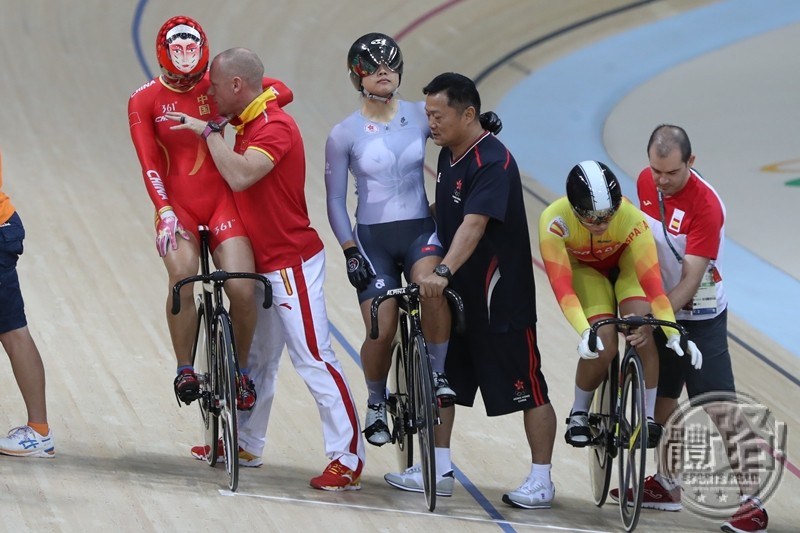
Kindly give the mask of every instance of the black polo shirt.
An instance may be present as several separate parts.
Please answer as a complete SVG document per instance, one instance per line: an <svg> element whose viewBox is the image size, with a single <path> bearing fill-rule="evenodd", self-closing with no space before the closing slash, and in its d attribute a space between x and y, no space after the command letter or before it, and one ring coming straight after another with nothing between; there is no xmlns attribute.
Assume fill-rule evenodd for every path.
<svg viewBox="0 0 800 533"><path fill-rule="evenodd" d="M436 192L436 209L437 233L445 249L449 249L458 228L467 214L487 215L490 219L484 235L470 258L454 275L453 287L465 300L468 326L485 329L487 323L491 330L499 332L524 328L536 323L535 287L530 241L519 170L511 152L495 137L487 132L455 163L449 148L443 148L439 153Z"/></svg>

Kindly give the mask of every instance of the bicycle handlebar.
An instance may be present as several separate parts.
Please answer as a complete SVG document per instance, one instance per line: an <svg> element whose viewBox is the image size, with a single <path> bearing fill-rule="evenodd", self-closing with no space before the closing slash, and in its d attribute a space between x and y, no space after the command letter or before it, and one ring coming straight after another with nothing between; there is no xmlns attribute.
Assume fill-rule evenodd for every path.
<svg viewBox="0 0 800 533"><path fill-rule="evenodd" d="M420 286L415 283L411 283L404 287L390 290L383 294L379 295L373 299L370 310L371 322L370 338L377 339L379 331L377 316L379 306L386 300L390 298L397 298L410 297L410 300L416 302L415 305L418 306L419 292ZM464 304L459 294L449 288L444 288L444 294L453 306L455 313L456 331L462 334L465 329Z"/></svg>
<svg viewBox="0 0 800 533"><path fill-rule="evenodd" d="M235 272L227 272L223 270L218 270L206 275L197 275L188 277L181 280L174 285L172 291L172 304L171 313L176 316L180 311L181 306L179 293L181 288L185 285L197 282L212 283L219 286L229 279L252 279L262 282L264 286L264 300L262 304L264 309L268 309L272 303L272 294L271 283L265 276L253 273Z"/></svg>
<svg viewBox="0 0 800 533"><path fill-rule="evenodd" d="M591 325L588 342L590 350L596 352L597 344L597 331L600 327L611 324L622 325L626 330L635 329L645 325L670 327L678 330L681 335L681 346L685 352L688 352L688 345L687 330L682 326L674 322L662 320L649 316L640 316L633 315L625 317L613 317L600 320Z"/></svg>

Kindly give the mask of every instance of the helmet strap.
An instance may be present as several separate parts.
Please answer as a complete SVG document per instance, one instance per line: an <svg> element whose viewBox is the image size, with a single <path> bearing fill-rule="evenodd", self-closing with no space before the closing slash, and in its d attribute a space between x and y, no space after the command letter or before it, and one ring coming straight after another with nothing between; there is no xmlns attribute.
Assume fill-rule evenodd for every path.
<svg viewBox="0 0 800 533"><path fill-rule="evenodd" d="M367 98L371 100L376 100L388 104L396 94L396 91L386 97L382 97L368 92L362 86L362 95Z"/></svg>

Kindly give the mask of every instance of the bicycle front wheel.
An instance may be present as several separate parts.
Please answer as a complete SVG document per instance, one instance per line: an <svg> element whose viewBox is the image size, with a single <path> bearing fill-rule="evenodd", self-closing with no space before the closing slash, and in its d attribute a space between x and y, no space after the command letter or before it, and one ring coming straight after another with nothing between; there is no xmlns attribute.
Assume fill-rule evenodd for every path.
<svg viewBox="0 0 800 533"><path fill-rule="evenodd" d="M421 336L417 336L413 339L411 360L414 365L414 406L419 448L420 461L423 480L423 487L429 511L433 511L436 504L436 479L434 427L437 421L438 409L437 401L434 392L434 386L431 365L425 341Z"/></svg>
<svg viewBox="0 0 800 533"><path fill-rule="evenodd" d="M619 479L619 500L621 517L626 531L631 531L636 527L641 509L644 485L644 476L646 465L646 454L648 438L645 408L645 388L642 361L632 348L624 362L622 392L619 421L619 438L618 442L620 454L618 463Z"/></svg>
<svg viewBox="0 0 800 533"><path fill-rule="evenodd" d="M396 448L399 465L402 472L414 464L414 451L412 418L408 379L407 375L409 362L404 342L400 339L396 339L392 351L392 365L390 370L389 391L387 406L387 410L391 418L392 426L392 439ZM401 320L400 327L404 327L404 316Z"/></svg>
<svg viewBox="0 0 800 533"><path fill-rule="evenodd" d="M200 396L198 403L200 410L203 433L203 440L206 453L206 460L209 466L215 466L217 461L217 443L219 435L218 413L213 379L211 369L215 368L215 354L211 347L211 339L209 335L209 325L205 312L206 308L201 298L198 298L197 325L193 348L193 364L200 383Z"/></svg>
<svg viewBox="0 0 800 533"><path fill-rule="evenodd" d="M236 396L237 392L236 383L236 358L230 317L224 313L216 316L216 344L217 348L216 367L216 378L219 385L218 391L219 395L220 419L226 471L228 478L228 485L231 491L236 491L238 484L239 465L238 458L238 442Z"/></svg>
<svg viewBox="0 0 800 533"><path fill-rule="evenodd" d="M602 383L595 391L589 414L589 422L591 430L592 444L589 448L589 469L594 501L599 508L605 503L609 489L615 452L613 438L614 431L612 411L616 406L616 400L619 366L619 358L615 356Z"/></svg>

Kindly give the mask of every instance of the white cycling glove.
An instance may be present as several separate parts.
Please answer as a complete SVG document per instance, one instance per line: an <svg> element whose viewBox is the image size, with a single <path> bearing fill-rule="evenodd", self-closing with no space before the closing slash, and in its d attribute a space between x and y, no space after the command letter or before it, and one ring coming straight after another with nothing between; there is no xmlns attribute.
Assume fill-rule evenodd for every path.
<svg viewBox="0 0 800 533"><path fill-rule="evenodd" d="M693 341L689 340L687 343L692 366L697 370L701 369L703 361L702 354ZM684 356L684 352L680 345L680 335L675 334L669 337L667 341L667 347L671 349L679 356Z"/></svg>
<svg viewBox="0 0 800 533"><path fill-rule="evenodd" d="M589 347L589 338L591 330L586 328L582 335L582 339L578 346L577 351L581 358L586 359L595 359L599 357L599 352L603 350L604 348L603 344L599 336L596 337L596 351L591 351Z"/></svg>

